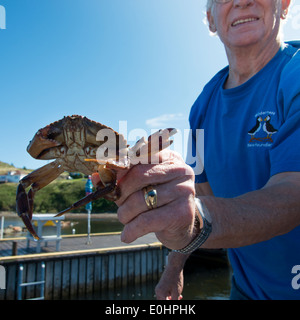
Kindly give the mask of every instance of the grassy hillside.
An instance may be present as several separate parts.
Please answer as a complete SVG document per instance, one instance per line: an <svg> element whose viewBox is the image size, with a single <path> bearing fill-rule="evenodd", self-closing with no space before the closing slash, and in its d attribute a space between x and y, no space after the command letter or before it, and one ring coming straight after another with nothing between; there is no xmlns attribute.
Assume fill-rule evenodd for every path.
<svg viewBox="0 0 300 320"><path fill-rule="evenodd" d="M16 168L14 166L4 162L0 161L0 169L4 168L8 168L9 169Z"/></svg>
<svg viewBox="0 0 300 320"><path fill-rule="evenodd" d="M27 175L28 174L33 171L32 169L28 169L24 167L22 168L18 168L16 167L12 164L10 164L0 161L0 175L4 175L9 171L19 170L22 173ZM58 179L66 179L69 175L69 173L65 172L58 177ZM45 161L41 161L41 168L44 164L45 165L48 163Z"/></svg>
<svg viewBox="0 0 300 320"><path fill-rule="evenodd" d="M5 174L9 171L16 170L20 170L22 173L27 174L31 171L33 170L29 170L25 168L23 169L14 167L13 164L10 164L0 161L0 175L4 175Z"/></svg>
<svg viewBox="0 0 300 320"><path fill-rule="evenodd" d="M85 196L85 188L86 179L78 179L74 180L57 180L37 192L34 201L34 212L43 213L56 213L61 211L80 199ZM15 211L15 203L17 184L12 183L0 184L0 211ZM93 206L92 213L111 212L116 212L117 208L114 203L104 199L99 199L93 202ZM85 212L85 208L82 207L71 212Z"/></svg>

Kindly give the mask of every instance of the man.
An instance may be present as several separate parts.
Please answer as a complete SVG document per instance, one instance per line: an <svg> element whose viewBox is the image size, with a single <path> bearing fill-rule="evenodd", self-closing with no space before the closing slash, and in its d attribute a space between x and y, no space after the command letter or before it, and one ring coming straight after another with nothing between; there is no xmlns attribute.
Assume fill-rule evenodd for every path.
<svg viewBox="0 0 300 320"><path fill-rule="evenodd" d="M136 165L119 182L121 197L117 202L119 219L125 226L121 237L124 242L130 242L147 233L154 232L164 245L175 250L170 254L167 267L156 290L158 299L177 299L181 297L183 286L182 269L189 254L200 246L204 248L227 248L234 273L232 299L299 299L299 293L291 286L293 266L300 264L300 146L300 85L299 81L300 63L299 43L283 44L280 39L280 21L285 19L291 0L216 0L207 2L207 16L210 30L217 33L225 48L229 66L218 73L206 86L192 108L190 118L194 147L198 148L195 133L195 129L205 129L205 168L202 174L194 176L190 167L186 165L180 157L171 151L161 151L162 163L155 165ZM155 207L146 201L150 196L149 190L153 192Z"/></svg>

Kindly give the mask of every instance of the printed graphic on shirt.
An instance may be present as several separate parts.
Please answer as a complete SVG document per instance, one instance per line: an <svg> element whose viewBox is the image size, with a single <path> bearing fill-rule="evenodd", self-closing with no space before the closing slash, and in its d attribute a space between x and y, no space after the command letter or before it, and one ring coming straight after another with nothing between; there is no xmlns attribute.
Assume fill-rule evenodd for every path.
<svg viewBox="0 0 300 320"><path fill-rule="evenodd" d="M267 111L265 112L261 112L255 115L256 122L254 126L253 125L249 131L248 130L248 135L250 135L250 138L248 142L248 147L269 147L272 145L273 141L273 135L277 133L278 130L272 125L272 118L275 114L275 112Z"/></svg>

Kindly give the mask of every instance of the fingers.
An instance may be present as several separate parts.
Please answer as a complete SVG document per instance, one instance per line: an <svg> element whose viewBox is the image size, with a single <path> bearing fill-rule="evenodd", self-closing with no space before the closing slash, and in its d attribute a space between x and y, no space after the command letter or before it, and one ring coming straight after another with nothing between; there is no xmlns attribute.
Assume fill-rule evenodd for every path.
<svg viewBox="0 0 300 320"><path fill-rule="evenodd" d="M183 285L180 289L180 285L178 283L178 287L176 286L177 284L174 285L174 279L173 279L169 281L171 282L165 283L162 286L160 283L156 286L155 291L156 299L159 300L182 300L183 298L182 294L180 293L182 290ZM171 287L170 289L167 287Z"/></svg>
<svg viewBox="0 0 300 320"><path fill-rule="evenodd" d="M156 299L159 300L182 300L183 298L183 296L181 294L179 295L169 293L169 294L166 295L162 294L156 294Z"/></svg>
<svg viewBox="0 0 300 320"><path fill-rule="evenodd" d="M119 175L118 171L117 183L120 191L120 196L116 203L119 206L118 213L119 220L125 225L121 236L121 240L126 243L130 243L143 236L149 233L155 233L158 239L166 246L171 249L180 249L186 246L191 240L193 236L193 232L195 209L195 205L194 198L195 194L194 179L194 174L192 169L184 163L183 159L177 154L168 150L165 150L160 153L160 163L156 164L143 164L135 165L124 174L124 169ZM157 192L157 207L151 210L146 206L143 190L143 188L151 185ZM97 185L100 181L99 175L93 173L92 178L93 185Z"/></svg>
<svg viewBox="0 0 300 320"><path fill-rule="evenodd" d="M152 232L156 233L157 238L166 246L172 249L181 249L191 241L194 221L195 208L194 195L195 197L194 176L192 169L184 163L181 157L174 153L165 151L162 157L162 163L154 165L137 165L131 168L118 182L121 193L120 197L116 202L119 208L118 213L119 220L125 225L121 236L121 240L126 243L130 243L140 237ZM157 207L151 210L147 207L142 189L150 185L157 191Z"/></svg>
<svg viewBox="0 0 300 320"><path fill-rule="evenodd" d="M180 180L175 179L171 181L164 184L151 186L156 190L157 196L157 207L159 208L164 206L174 201L180 197L185 193L188 195L191 192L193 192L193 183L187 184L184 179ZM118 217L121 223L126 224L130 222L134 218L138 215L144 212L148 212L149 208L147 207L145 199L143 190L138 190L128 196L126 200L119 208L118 213Z"/></svg>
<svg viewBox="0 0 300 320"><path fill-rule="evenodd" d="M182 159L172 158L171 160L169 159L160 164L154 165L137 165L131 168L127 174L117 182L121 192L121 196L116 203L120 207L127 199L130 195L142 189L147 186L152 185L158 185L165 184L174 180L178 179L189 179L194 178L194 174L192 169L184 163Z"/></svg>
<svg viewBox="0 0 300 320"><path fill-rule="evenodd" d="M168 265L167 265L165 270L164 271L158 284L156 285L155 290L156 298L159 300L180 300L184 297L182 295L184 280L183 273L183 269L178 271L173 268L172 266Z"/></svg>
<svg viewBox="0 0 300 320"><path fill-rule="evenodd" d="M121 236L121 240L126 243L130 243L142 236L152 232L156 233L157 239L170 249L180 249L185 246L191 241L193 229L195 207L193 194L192 193L187 197L181 197L172 202L167 205L135 215L133 219L125 225Z"/></svg>
<svg viewBox="0 0 300 320"><path fill-rule="evenodd" d="M182 300L183 298L183 296L181 295L177 296L179 295L175 296L172 295L168 296L167 296L165 300Z"/></svg>
<svg viewBox="0 0 300 320"><path fill-rule="evenodd" d="M94 187L98 187L97 186L101 181L100 177L98 173L93 173L91 177L91 180Z"/></svg>

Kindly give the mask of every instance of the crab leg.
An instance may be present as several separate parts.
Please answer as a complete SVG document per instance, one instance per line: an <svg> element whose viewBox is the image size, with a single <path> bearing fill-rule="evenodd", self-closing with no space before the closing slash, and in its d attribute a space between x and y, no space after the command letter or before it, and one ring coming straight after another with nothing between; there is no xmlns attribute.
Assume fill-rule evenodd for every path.
<svg viewBox="0 0 300 320"><path fill-rule="evenodd" d="M38 240L39 238L34 229L33 228L31 221L32 214L28 198L24 188L21 183L20 185L19 183L17 190L16 205L16 209L19 216L23 221L27 229L31 234L34 238Z"/></svg>
<svg viewBox="0 0 300 320"><path fill-rule="evenodd" d="M112 184L102 188L99 187L95 192L90 194L71 205L70 207L62 211L55 216L56 217L58 217L72 210L85 205L92 201L96 200L110 193L115 190L115 186L116 185Z"/></svg>
<svg viewBox="0 0 300 320"><path fill-rule="evenodd" d="M23 221L26 227L33 237L38 240L39 238L34 229L31 222L32 218L33 208L33 201L35 193L36 192L54 180L64 171L62 167L57 160L34 171L25 177L20 181L17 189L16 200L16 210L19 216ZM27 195L25 189L31 185L31 188Z"/></svg>
<svg viewBox="0 0 300 320"><path fill-rule="evenodd" d="M149 163L155 164L159 162L159 152L164 149L170 146L174 142L168 139L177 133L177 130L172 128L164 129L156 132L149 136L147 140L144 137L137 141L135 145L128 150L129 159L131 164L135 164L142 163L144 164Z"/></svg>

